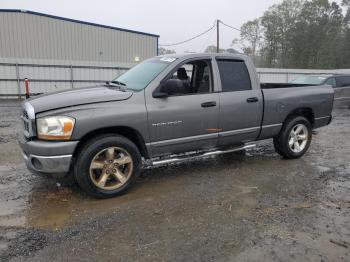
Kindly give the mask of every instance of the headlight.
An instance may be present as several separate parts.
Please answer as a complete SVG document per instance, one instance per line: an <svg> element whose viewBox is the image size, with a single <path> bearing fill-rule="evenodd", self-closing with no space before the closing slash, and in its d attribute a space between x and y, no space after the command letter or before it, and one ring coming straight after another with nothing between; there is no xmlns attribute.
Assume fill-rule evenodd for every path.
<svg viewBox="0 0 350 262"><path fill-rule="evenodd" d="M54 117L46 117L37 119L36 124L37 122L37 131L38 137L39 139L50 140L69 140L71 137L73 130L75 122L75 119L71 118L72 117L60 116L56 116Z"/></svg>

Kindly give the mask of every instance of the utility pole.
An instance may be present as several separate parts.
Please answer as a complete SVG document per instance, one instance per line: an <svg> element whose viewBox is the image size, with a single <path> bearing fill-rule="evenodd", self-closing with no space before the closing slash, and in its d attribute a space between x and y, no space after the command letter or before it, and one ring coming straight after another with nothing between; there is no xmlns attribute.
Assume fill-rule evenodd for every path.
<svg viewBox="0 0 350 262"><path fill-rule="evenodd" d="M219 44L219 25L220 21L221 20L217 19L217 23L216 27L218 28L216 28L217 34L217 53L221 52L220 51Z"/></svg>

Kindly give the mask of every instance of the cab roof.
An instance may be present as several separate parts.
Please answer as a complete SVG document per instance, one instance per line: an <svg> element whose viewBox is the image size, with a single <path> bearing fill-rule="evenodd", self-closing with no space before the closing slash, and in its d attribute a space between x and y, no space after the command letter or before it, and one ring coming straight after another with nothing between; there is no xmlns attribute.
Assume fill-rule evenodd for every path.
<svg viewBox="0 0 350 262"><path fill-rule="evenodd" d="M244 59L248 58L248 56L243 54L237 53L238 54L224 53L187 53L183 54L169 54L157 56L160 57L174 58L181 59L199 58L202 57L222 57L236 59L240 59L244 60Z"/></svg>

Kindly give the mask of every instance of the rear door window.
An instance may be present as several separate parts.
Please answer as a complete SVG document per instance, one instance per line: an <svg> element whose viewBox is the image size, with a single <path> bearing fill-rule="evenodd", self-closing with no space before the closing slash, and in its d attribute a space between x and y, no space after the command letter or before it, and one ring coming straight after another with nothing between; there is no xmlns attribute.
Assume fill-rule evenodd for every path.
<svg viewBox="0 0 350 262"><path fill-rule="evenodd" d="M332 77L328 79L325 83L326 85L330 85L334 87L336 87L336 82L334 77Z"/></svg>
<svg viewBox="0 0 350 262"><path fill-rule="evenodd" d="M340 77L336 77L336 87L350 87L350 76L338 76Z"/></svg>
<svg viewBox="0 0 350 262"><path fill-rule="evenodd" d="M249 73L244 61L238 60L234 60L218 59L217 62L219 68L222 88L222 92L229 92L238 91L251 90L251 82Z"/></svg>

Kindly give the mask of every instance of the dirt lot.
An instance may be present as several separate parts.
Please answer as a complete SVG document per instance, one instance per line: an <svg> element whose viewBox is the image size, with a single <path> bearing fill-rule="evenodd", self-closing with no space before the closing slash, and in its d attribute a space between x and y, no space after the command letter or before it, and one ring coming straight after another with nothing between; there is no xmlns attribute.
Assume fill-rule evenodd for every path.
<svg viewBox="0 0 350 262"><path fill-rule="evenodd" d="M314 139L309 153L301 159L291 161L283 160L274 152L271 141L263 142L255 149L242 154L232 154L144 171L131 191L122 197L106 200L96 200L84 195L77 187L65 187L51 180L33 175L27 171L22 161L16 138L21 131L18 102L0 101L0 261L195 261L350 261L350 109L335 109L333 124L320 130Z"/></svg>

